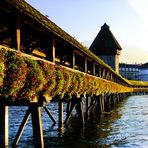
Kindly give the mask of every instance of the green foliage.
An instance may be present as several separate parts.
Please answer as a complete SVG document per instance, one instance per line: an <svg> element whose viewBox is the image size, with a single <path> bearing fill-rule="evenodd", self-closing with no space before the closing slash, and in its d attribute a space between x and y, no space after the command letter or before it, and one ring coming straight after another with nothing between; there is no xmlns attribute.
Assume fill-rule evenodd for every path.
<svg viewBox="0 0 148 148"><path fill-rule="evenodd" d="M23 57L22 57L20 53L15 52L11 51L8 51L5 55L4 66L5 64L5 75L3 84L3 88L0 90L3 92L1 92L3 96L8 97L16 97L18 93L18 92L24 85L27 73L27 66L25 62Z"/></svg>
<svg viewBox="0 0 148 148"><path fill-rule="evenodd" d="M4 79L5 75L5 64L4 66L5 59L5 55L6 51L3 47L0 51L0 92L2 90L3 86Z"/></svg>
<svg viewBox="0 0 148 148"><path fill-rule="evenodd" d="M43 74L43 72L41 68L37 62L38 61L33 60L29 58L25 58L25 61L27 65L28 73L26 76L26 78L24 86L20 91L19 94L19 98L24 98L28 99L32 101L35 97L35 95L36 97L41 90L42 90L45 83L45 78Z"/></svg>
<svg viewBox="0 0 148 148"><path fill-rule="evenodd" d="M44 94L48 94L49 96L53 95L51 94L55 87L56 83L56 78L55 73L56 69L55 71L55 66L49 63L41 61L38 61L38 63L40 66L43 72L43 76L45 79L45 84L43 86L42 93Z"/></svg>
<svg viewBox="0 0 148 148"><path fill-rule="evenodd" d="M51 96L54 97L58 96L58 97L62 98L63 93L62 95L62 89L64 85L64 77L62 73L62 67L58 66L56 66L55 69L55 79L56 83L54 88L51 93Z"/></svg>
<svg viewBox="0 0 148 148"><path fill-rule="evenodd" d="M135 86L133 85L138 86L148 86L148 81L139 81L133 80L129 80L132 85Z"/></svg>
<svg viewBox="0 0 148 148"><path fill-rule="evenodd" d="M47 102L52 98L71 98L73 94L79 96L82 95L98 95L102 94L119 93L132 92L135 90L131 87L128 87L109 81L84 73L62 66L60 66L44 60L35 60L22 54L18 52L13 50L9 50L1 49L0 52L0 96L3 96L3 98L11 98L14 100L21 99L25 99L30 101L34 101L34 97L35 98L41 99L40 94L41 94L45 97ZM134 84L138 84L140 83L128 82ZM141 82L144 86L146 83Z"/></svg>

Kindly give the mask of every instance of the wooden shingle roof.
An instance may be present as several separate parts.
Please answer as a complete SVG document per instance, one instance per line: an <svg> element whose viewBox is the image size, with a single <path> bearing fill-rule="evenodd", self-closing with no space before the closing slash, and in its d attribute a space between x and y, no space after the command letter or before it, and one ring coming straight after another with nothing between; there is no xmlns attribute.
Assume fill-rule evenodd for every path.
<svg viewBox="0 0 148 148"><path fill-rule="evenodd" d="M23 14L25 14L42 25L42 26L46 28L56 36L71 44L79 50L84 53L90 57L92 57L92 58L97 60L99 62L105 65L106 65L103 61L93 54L89 49L85 47L80 43L73 37L71 36L67 33L61 28L55 24L55 23L50 20L45 16L38 11L25 1L23 0L1 0L4 1L12 5L16 8L16 10Z"/></svg>
<svg viewBox="0 0 148 148"><path fill-rule="evenodd" d="M84 46L80 43L74 38L67 33L53 22L50 20L45 16L38 11L25 1L23 0L1 0L1 2L5 2L12 5L16 10L22 14L25 14L31 18L31 19L36 21L41 24L41 26L45 27L46 28L56 36L71 44L72 46L77 47L75 48L89 57L95 61L93 62L99 63L103 66L110 70L111 71L116 75L128 83L128 81L126 80L120 75L113 70L110 66L105 63L96 55L91 52L88 48Z"/></svg>
<svg viewBox="0 0 148 148"><path fill-rule="evenodd" d="M121 50L122 49L118 42L111 31L110 32L109 26L105 23L101 28L100 32L98 34L93 42L90 47L90 50L97 55L101 55L116 54L117 50Z"/></svg>
<svg viewBox="0 0 148 148"><path fill-rule="evenodd" d="M67 33L61 28L55 24L55 23L50 20L45 16L38 11L25 1L23 0L2 0L12 5L18 11L23 14L25 14L31 18L31 19L36 21L42 25L44 27L51 32L56 36L71 44L79 50L87 55L96 61L103 65L107 67L110 67L106 64L99 58L95 55L87 48L80 43L74 38Z"/></svg>

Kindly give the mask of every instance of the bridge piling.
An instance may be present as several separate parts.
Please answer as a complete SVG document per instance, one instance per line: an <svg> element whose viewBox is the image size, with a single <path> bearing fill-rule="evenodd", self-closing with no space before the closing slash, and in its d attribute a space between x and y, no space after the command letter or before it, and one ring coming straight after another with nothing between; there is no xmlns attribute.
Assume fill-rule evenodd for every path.
<svg viewBox="0 0 148 148"><path fill-rule="evenodd" d="M101 106L101 111L102 113L106 111L105 110L104 107L105 109L104 102L104 96L102 95L100 96Z"/></svg>
<svg viewBox="0 0 148 148"><path fill-rule="evenodd" d="M95 108L95 113L97 113L97 117L99 117L100 118L102 114L102 107L101 96L96 96L96 103L97 101Z"/></svg>
<svg viewBox="0 0 148 148"><path fill-rule="evenodd" d="M110 100L108 95L106 93L104 96L104 106L105 112L110 112L111 108L110 110Z"/></svg>
<svg viewBox="0 0 148 148"><path fill-rule="evenodd" d="M65 118L64 124L67 124L67 122L69 119L75 106L75 102L73 101L69 104L71 104L70 107L69 111L67 113L66 120Z"/></svg>
<svg viewBox="0 0 148 148"><path fill-rule="evenodd" d="M0 146L3 147L8 147L9 143L8 134L9 136L8 131L8 106L2 105L0 105Z"/></svg>
<svg viewBox="0 0 148 148"><path fill-rule="evenodd" d="M71 106L71 102L68 101L67 103L66 110L67 116L69 114Z"/></svg>
<svg viewBox="0 0 148 148"><path fill-rule="evenodd" d="M81 95L79 99L78 97L76 101L76 105L75 108L76 106L76 111L78 116L81 120L81 123L84 124L85 123L84 118L84 97L82 96Z"/></svg>
<svg viewBox="0 0 148 148"><path fill-rule="evenodd" d="M31 110L32 120L33 134L35 145L35 147L38 147L43 148L44 146L43 132L42 125L41 111L41 107L40 107L36 105L34 106L33 106Z"/></svg>
<svg viewBox="0 0 148 148"><path fill-rule="evenodd" d="M115 101L114 94L110 94L111 107L112 110L116 109L115 108L115 104L116 106Z"/></svg>
<svg viewBox="0 0 148 148"><path fill-rule="evenodd" d="M84 97L86 98L85 101L85 119L87 120L89 116L89 96L87 95Z"/></svg>
<svg viewBox="0 0 148 148"><path fill-rule="evenodd" d="M12 146L13 144L13 148L14 146L15 148L18 143L20 139L26 125L31 114L31 108L29 107L23 119L23 121L22 121L16 136L14 140Z"/></svg>
<svg viewBox="0 0 148 148"><path fill-rule="evenodd" d="M44 109L50 118L53 122L55 125L56 123L56 121L55 120L46 106L43 106Z"/></svg>
<svg viewBox="0 0 148 148"><path fill-rule="evenodd" d="M58 118L59 120L58 125L59 129L63 127L63 122L64 124L63 118L63 114L64 106L62 101L61 100L58 102L59 112Z"/></svg>

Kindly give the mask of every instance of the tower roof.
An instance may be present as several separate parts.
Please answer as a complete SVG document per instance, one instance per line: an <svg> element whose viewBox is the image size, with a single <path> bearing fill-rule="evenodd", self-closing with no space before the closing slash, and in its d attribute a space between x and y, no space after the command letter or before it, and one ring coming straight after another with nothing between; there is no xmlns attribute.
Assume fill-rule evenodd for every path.
<svg viewBox="0 0 148 148"><path fill-rule="evenodd" d="M91 48L89 49L97 55L110 55L114 54L113 55L117 53L118 50L122 50L122 49L118 42L111 31L110 31L109 27L105 22L103 26L102 26L100 31L93 42L90 47Z"/></svg>

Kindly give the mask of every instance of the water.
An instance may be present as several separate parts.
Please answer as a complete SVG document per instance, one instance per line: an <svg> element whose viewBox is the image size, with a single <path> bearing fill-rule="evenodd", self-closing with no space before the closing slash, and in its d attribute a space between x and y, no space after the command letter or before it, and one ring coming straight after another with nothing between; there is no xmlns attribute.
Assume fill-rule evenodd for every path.
<svg viewBox="0 0 148 148"><path fill-rule="evenodd" d="M101 119L93 118L88 121L84 127L79 126L79 125L72 121L69 126L61 130L57 130L57 125L52 126L52 121L48 117L44 110L42 114L43 118L43 128L45 144L45 148L111 148L148 148L148 95L144 96L132 96L128 98L120 104L119 108L115 110ZM11 145L23 117L27 108L25 107L10 107L9 110L10 114L9 121L9 126L10 124L9 131L10 129L9 135L10 145ZM34 148L32 139L33 135L32 130L31 121L30 119L27 125L19 142L19 146L17 147L24 148ZM52 114L57 121L58 112L56 103L48 106Z"/></svg>

